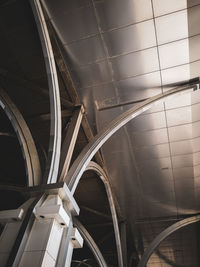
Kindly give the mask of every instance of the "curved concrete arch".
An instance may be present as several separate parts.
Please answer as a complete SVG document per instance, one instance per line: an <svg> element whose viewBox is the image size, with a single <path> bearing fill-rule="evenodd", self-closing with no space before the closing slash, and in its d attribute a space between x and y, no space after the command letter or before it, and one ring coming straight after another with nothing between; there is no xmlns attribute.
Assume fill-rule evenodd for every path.
<svg viewBox="0 0 200 267"><path fill-rule="evenodd" d="M112 217L114 230L116 243L118 257L118 261L119 267L122 267L123 265L123 257L122 252L121 241L118 223L117 215L115 207L115 205L112 192L111 189L107 176L103 169L96 163L92 161L88 164L88 165L85 171L91 170L95 172L100 178L104 184L106 191L108 199Z"/></svg>
<svg viewBox="0 0 200 267"><path fill-rule="evenodd" d="M22 151L25 161L27 177L27 185L30 186L39 185L41 181L41 172L40 163L36 147L30 131L23 117L18 109L7 94L5 92L1 87L0 90L0 106L2 107L11 123L17 135Z"/></svg>
<svg viewBox="0 0 200 267"><path fill-rule="evenodd" d="M179 229L184 227L190 224L200 221L200 215L196 215L189 218L184 219L175 223L167 228L158 235L157 236L151 243L144 253L138 265L138 267L145 267L150 257L155 250L163 240L173 233Z"/></svg>
<svg viewBox="0 0 200 267"><path fill-rule="evenodd" d="M29 0L31 4L33 12L38 29L39 34L43 51L48 78L50 101L50 111L51 115L50 130L50 139L49 143L48 156L44 178L43 183L56 183L57 181L58 172L60 156L61 144L61 114L60 97L58 81L56 67L53 53L50 39L49 35L44 16L41 5L39 0Z"/></svg>
<svg viewBox="0 0 200 267"><path fill-rule="evenodd" d="M140 114L149 109L156 104L164 101L170 97L181 94L185 91L186 92L192 91L191 89L195 90L199 89L199 78L194 81L194 80L186 85L174 88L163 93L159 94L144 101L136 105L132 108L122 114L112 121L94 137L94 139L90 142L88 144L82 151L77 158L70 169L64 180L65 180L69 188L73 194L84 171L91 160L96 153L102 146L114 133L131 120Z"/></svg>

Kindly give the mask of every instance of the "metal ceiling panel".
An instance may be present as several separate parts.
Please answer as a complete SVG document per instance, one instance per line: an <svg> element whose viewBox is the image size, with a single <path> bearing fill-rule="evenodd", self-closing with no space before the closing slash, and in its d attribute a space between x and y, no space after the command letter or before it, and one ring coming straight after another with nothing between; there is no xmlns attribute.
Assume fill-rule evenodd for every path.
<svg viewBox="0 0 200 267"><path fill-rule="evenodd" d="M150 131L138 132L133 133L133 137L134 143L136 147L147 146L155 145L159 144L166 143L168 142L168 138L167 129L165 128L161 129L159 129Z"/></svg>
<svg viewBox="0 0 200 267"><path fill-rule="evenodd" d="M177 168L173 169L173 173L174 179L187 178L189 179L190 178L194 177L194 168L192 167L184 167L182 168Z"/></svg>
<svg viewBox="0 0 200 267"><path fill-rule="evenodd" d="M146 111L143 113L144 115L147 114L159 112L164 111L164 104L162 103L158 103L158 104L154 106L150 109Z"/></svg>
<svg viewBox="0 0 200 267"><path fill-rule="evenodd" d="M142 190L146 187L152 188L154 187L155 189L160 186L160 189L158 190L163 190L163 187L167 188L164 190L169 190L167 189L173 190L171 186L173 185L173 174L171 169L164 169L162 170L161 170L157 173L156 174L153 170L150 174L148 171L140 173L140 177L142 184ZM160 201L162 201L162 198L160 198ZM158 215L159 217L159 214Z"/></svg>
<svg viewBox="0 0 200 267"><path fill-rule="evenodd" d="M196 104L193 104L191 109L192 121L192 122L196 122L199 121L199 117L200 107L200 103Z"/></svg>
<svg viewBox="0 0 200 267"><path fill-rule="evenodd" d="M199 50L200 42L200 35L196 35L198 36L191 37L188 39L189 43L189 49L188 47L189 54L189 58L190 62L192 62L200 59L200 54Z"/></svg>
<svg viewBox="0 0 200 267"><path fill-rule="evenodd" d="M199 137L200 135L200 121L196 121L198 122L192 123L192 137L195 138Z"/></svg>
<svg viewBox="0 0 200 267"><path fill-rule="evenodd" d="M109 56L113 57L119 55L145 49L151 47L156 46L156 41L154 25L153 19L139 23L130 26L107 32L106 31L103 35L106 45L108 49Z"/></svg>
<svg viewBox="0 0 200 267"><path fill-rule="evenodd" d="M173 156L172 159L172 164L174 169L177 168L188 167L192 167L197 164L200 160L199 156L197 157L196 155L196 159L194 162L194 154L187 154L185 155L181 155Z"/></svg>
<svg viewBox="0 0 200 267"><path fill-rule="evenodd" d="M200 24L200 5L193 7L188 9L188 27L189 35L192 36L200 33L200 30L198 25Z"/></svg>
<svg viewBox="0 0 200 267"><path fill-rule="evenodd" d="M65 45L64 48L67 54L71 64L73 68L77 66L88 64L97 61L101 60L106 58L106 57L103 46L100 36L95 36L93 37L88 38L78 41L80 42L74 42L68 45ZM92 47L89 50L88 47Z"/></svg>
<svg viewBox="0 0 200 267"><path fill-rule="evenodd" d="M200 61L199 60L191 63L190 64L190 74L191 78L197 77L200 76Z"/></svg>
<svg viewBox="0 0 200 267"><path fill-rule="evenodd" d="M135 154L137 161L149 160L152 159L164 157L169 157L170 155L169 144L160 144L158 145L146 147L143 147L138 150L135 150L136 153Z"/></svg>
<svg viewBox="0 0 200 267"><path fill-rule="evenodd" d="M166 110L170 109L174 109L186 106L190 106L192 101L191 100L191 95L189 94L186 94L176 97L169 99L171 100L165 101L165 106ZM167 90L162 90L165 91Z"/></svg>
<svg viewBox="0 0 200 267"><path fill-rule="evenodd" d="M111 81L112 81L112 77L110 73L110 70L106 61L101 61L101 62L90 64L78 67L74 70L72 70L72 75L74 76L74 80L76 84L77 87L81 88L98 85L100 83L107 83Z"/></svg>
<svg viewBox="0 0 200 267"><path fill-rule="evenodd" d="M200 150L200 137L196 137L198 138L195 138L192 140L193 152L199 152Z"/></svg>
<svg viewBox="0 0 200 267"><path fill-rule="evenodd" d="M175 142L171 142L170 144L171 152L172 156L183 154L188 154L193 153L193 145L192 140L185 140L183 141Z"/></svg>
<svg viewBox="0 0 200 267"><path fill-rule="evenodd" d="M170 157L162 157L164 158L159 158L146 160L138 162L138 165L139 169L143 170L144 169L149 170L147 169L153 168L151 169L167 170L171 168L171 161Z"/></svg>
<svg viewBox="0 0 200 267"><path fill-rule="evenodd" d="M188 4L188 7L190 7L200 4L200 0L189 0L187 4Z"/></svg>
<svg viewBox="0 0 200 267"><path fill-rule="evenodd" d="M174 41L188 37L188 24L187 10L177 12L167 15L156 18L155 19L157 33L158 43L159 45L162 44Z"/></svg>
<svg viewBox="0 0 200 267"><path fill-rule="evenodd" d="M58 15L61 10L67 14L67 13L75 10L79 8L81 8L85 6L91 5L91 0L71 0L63 1L56 5L56 9L55 6L55 1L53 0L42 0L42 2L46 4L48 7L49 12L50 14L54 14L54 16Z"/></svg>
<svg viewBox="0 0 200 267"><path fill-rule="evenodd" d="M67 8L63 9L61 4L59 9L55 8L50 11L51 16L52 20L54 20L56 24L56 28L60 29L59 30L59 37L60 37L63 44L68 44L74 41L94 35L98 34L98 26L97 26L95 14L92 6L85 6L66 12Z"/></svg>
<svg viewBox="0 0 200 267"><path fill-rule="evenodd" d="M166 127L165 114L164 112L155 112L157 113L153 113L142 115L141 115L137 117L131 122L131 126L133 131L141 131L146 130L157 129Z"/></svg>
<svg viewBox="0 0 200 267"><path fill-rule="evenodd" d="M188 79L192 78L190 74L190 64L186 64L186 65L179 66L171 68L164 70L163 69L161 73L162 77L162 81L163 85L166 85L176 83L182 81L184 76L184 80L190 80Z"/></svg>
<svg viewBox="0 0 200 267"><path fill-rule="evenodd" d="M200 101L200 92L196 91L192 93L191 96L191 104L199 103Z"/></svg>
<svg viewBox="0 0 200 267"><path fill-rule="evenodd" d="M115 82L115 84L118 89L118 97L119 95L121 101L127 102L134 101L141 99L144 99L155 95L159 93L161 93L161 85L160 74L159 72L155 72L153 73L147 74L131 78L129 78Z"/></svg>
<svg viewBox="0 0 200 267"><path fill-rule="evenodd" d="M101 29L104 31L117 28L142 21L150 19L153 17L152 11L151 0L127 0L125 6L123 1L119 0L115 0L103 1L94 0L95 6L99 17L100 25ZM125 14L126 15L122 15L122 11L123 9L123 14Z"/></svg>
<svg viewBox="0 0 200 267"><path fill-rule="evenodd" d="M162 191L161 187L162 188L166 188L166 192L168 190L173 191L174 189L174 182L171 176L171 179L165 179L164 175L163 174L163 178L159 179L154 177L151 177L152 182L147 178L143 177L142 176L141 181L143 185L142 189L143 193L148 192L146 193L150 192L152 193L154 191ZM162 200L162 197L161 197L157 200ZM144 195L144 199L146 196L147 195Z"/></svg>
<svg viewBox="0 0 200 267"><path fill-rule="evenodd" d="M151 48L149 49L148 49L133 53L115 58L112 58L111 61L115 79L118 80L126 78L133 76L140 75L151 72L159 70L159 65L158 60L157 49L155 48Z"/></svg>
<svg viewBox="0 0 200 267"><path fill-rule="evenodd" d="M53 1L46 1L49 5L52 20L63 45L65 45L66 59L70 61L72 75L82 100L89 114L90 123L97 126L97 132L113 119L134 105L128 105L101 111L97 109L100 104L106 106L137 100L152 96L161 92L161 80L163 91L168 90L175 83L195 77L200 75L200 54L199 50L200 40L200 13L200 6L189 8L187 7L200 4L199 0L182 1L146 0L129 0L125 1L117 0L104 1L94 0L60 1L59 6ZM200 93L195 93L191 95L184 95L154 107L133 120L106 142L101 152L111 181L123 210L128 214L129 226L134 230L134 222L139 216L148 218L183 214L196 213L197 201L200 197L200 155L200 123L199 119ZM182 247L177 251L180 239L174 238L167 242L162 251L164 257L171 257L175 263L181 262L183 266L191 266L192 259L190 252L191 248ZM162 224L152 224L150 230L142 231L144 241L148 244L153 235L160 232ZM154 266L168 266L165 260L156 254L150 264L154 262ZM153 20L152 3L155 17L155 26ZM158 47L156 43L155 32L157 37Z"/></svg>
<svg viewBox="0 0 200 267"><path fill-rule="evenodd" d="M155 17L163 15L177 11L183 9L187 8L187 0L167 0L169 1L161 0L153 0L153 4L154 12Z"/></svg>
<svg viewBox="0 0 200 267"><path fill-rule="evenodd" d="M189 63L189 44L188 39L183 39L185 40L182 40L159 46L159 51L160 59L161 69L163 69L176 66L179 65Z"/></svg>
<svg viewBox="0 0 200 267"><path fill-rule="evenodd" d="M195 165L200 164L200 152L197 152L193 154L193 164Z"/></svg>
<svg viewBox="0 0 200 267"><path fill-rule="evenodd" d="M145 198L148 199L153 202L160 202L161 198L162 200L162 202L167 202L174 203L175 197L173 185L171 187L173 191L170 191L168 186L167 188L166 186L165 190L162 190L160 187L160 190L155 190L153 187L151 193L150 190L145 188L144 189L143 191L145 195Z"/></svg>
<svg viewBox="0 0 200 267"><path fill-rule="evenodd" d="M194 190L195 186L195 178L191 177L180 177L180 179L176 179L175 182L175 186L177 190L178 188L178 192L187 190L187 189L191 191ZM180 194L179 192L178 196Z"/></svg>
<svg viewBox="0 0 200 267"><path fill-rule="evenodd" d="M193 124L185 124L183 125L182 125L171 127L168 128L169 138L171 142L179 141L189 139L191 139L193 135L193 127L192 129Z"/></svg>
<svg viewBox="0 0 200 267"><path fill-rule="evenodd" d="M187 107L182 107L178 109L167 110L166 113L167 119L167 123L169 127L173 126L178 125L189 123L191 122L192 116L191 111L191 107L189 106L185 106Z"/></svg>
<svg viewBox="0 0 200 267"><path fill-rule="evenodd" d="M167 203L168 202L150 202L148 199L148 202L143 203L143 206L145 206L145 210L144 215L145 213L148 218L158 217L158 213L160 217L166 217L175 215L176 217L177 213L177 209L175 203L175 201ZM163 266L158 263L160 263L160 259L158 258L159 261L156 262L157 266ZM154 264L153 261L151 266L155 267L155 262ZM154 237L156 237L156 235L154 232ZM154 238L149 239L152 241L153 239ZM159 231L161 231L160 228ZM167 263L163 263L165 264ZM163 265L165 266L167 265Z"/></svg>

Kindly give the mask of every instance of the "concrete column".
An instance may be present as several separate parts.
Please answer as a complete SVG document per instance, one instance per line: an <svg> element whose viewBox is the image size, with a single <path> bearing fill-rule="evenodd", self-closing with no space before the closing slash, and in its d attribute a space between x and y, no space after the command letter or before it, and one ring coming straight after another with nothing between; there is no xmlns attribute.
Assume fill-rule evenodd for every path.
<svg viewBox="0 0 200 267"><path fill-rule="evenodd" d="M49 195L42 205L36 208L34 212L36 217L30 233L21 259L19 265L19 267L29 266L30 267L42 266L51 267L55 266L62 236L64 227L68 227L70 217L67 213L63 207L61 198L57 195Z"/></svg>
<svg viewBox="0 0 200 267"><path fill-rule="evenodd" d="M19 231L22 224L22 220L27 210L33 201L33 199L30 199L24 203L20 208L13 210L0 211L0 221L3 225L4 223L4 228L0 236L0 265L1 267L6 266L9 256L17 237Z"/></svg>
<svg viewBox="0 0 200 267"><path fill-rule="evenodd" d="M72 231L70 240L69 245L67 252L65 264L65 267L70 267L71 265L72 256L73 252L73 249L77 248L81 248L83 245L83 239L80 234L78 230L76 229L78 228L73 228Z"/></svg>

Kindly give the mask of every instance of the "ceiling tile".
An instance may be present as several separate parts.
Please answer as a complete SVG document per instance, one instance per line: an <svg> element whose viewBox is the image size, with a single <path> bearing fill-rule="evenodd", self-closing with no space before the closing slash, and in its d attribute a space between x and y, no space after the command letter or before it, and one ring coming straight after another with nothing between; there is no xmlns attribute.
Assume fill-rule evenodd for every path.
<svg viewBox="0 0 200 267"><path fill-rule="evenodd" d="M68 63L70 61L73 68L80 65L84 65L95 61L105 59L106 56L104 50L101 40L102 39L98 36L94 36L96 37L92 37L85 39L77 41L79 42L74 42L71 44L63 46L65 50L67 55L67 59Z"/></svg>
<svg viewBox="0 0 200 267"><path fill-rule="evenodd" d="M116 80L118 80L126 78L133 76L140 75L151 72L159 70L158 56L156 48L152 48L133 53L115 58L111 59L114 75Z"/></svg>
<svg viewBox="0 0 200 267"><path fill-rule="evenodd" d="M193 124L184 124L186 125L182 125L171 127L168 128L170 142L178 141L187 139L191 139L193 134Z"/></svg>
<svg viewBox="0 0 200 267"><path fill-rule="evenodd" d="M200 60L190 63L190 77L192 78L199 77L200 75Z"/></svg>
<svg viewBox="0 0 200 267"><path fill-rule="evenodd" d="M94 11L92 6L84 6L84 7L76 9L73 12L65 13L65 9L58 10L58 14L54 17L52 19L58 34L63 44L67 44L73 41L76 41L82 38L83 38L96 34L98 34L98 28L96 20Z"/></svg>
<svg viewBox="0 0 200 267"><path fill-rule="evenodd" d="M150 19L153 17L152 11L151 0L126 0L126 4L124 4L124 2L120 0L116 0L102 1L94 0L97 12L99 17L101 29L105 31L127 25Z"/></svg>
<svg viewBox="0 0 200 267"><path fill-rule="evenodd" d="M100 83L107 83L112 81L112 76L111 76L109 67L106 61L102 61L100 62L86 65L79 67L78 67L74 70L71 71L75 82L77 87L80 88L97 85Z"/></svg>
<svg viewBox="0 0 200 267"><path fill-rule="evenodd" d="M141 161L156 158L165 157L169 157L170 154L169 149L169 144L161 144L153 146L152 146L140 148L141 149L136 150L135 156L138 161Z"/></svg>
<svg viewBox="0 0 200 267"><path fill-rule="evenodd" d="M141 161L137 163L139 168L141 171L146 170L148 173L148 169L151 168L155 170L159 170L158 169L163 171L167 170L171 168L171 161L170 157L166 157L164 158L160 158L152 159Z"/></svg>
<svg viewBox="0 0 200 267"><path fill-rule="evenodd" d="M183 179L184 178L189 178L187 179L194 177L194 168L192 167L184 167L180 168L177 168L173 169L173 173L174 179L178 179L179 178Z"/></svg>
<svg viewBox="0 0 200 267"><path fill-rule="evenodd" d="M147 74L131 78L129 78L115 82L115 84L118 89L118 95L121 100L122 101L126 102L135 101L140 99L144 99L155 95L161 93L161 87L160 72L155 72L153 73Z"/></svg>
<svg viewBox="0 0 200 267"><path fill-rule="evenodd" d="M200 150L200 137L198 137L193 139L192 138L192 142L193 152L199 152Z"/></svg>
<svg viewBox="0 0 200 267"><path fill-rule="evenodd" d="M189 61L192 62L200 59L200 53L199 49L200 45L200 35L196 35L198 36L191 37L188 39L189 45Z"/></svg>
<svg viewBox="0 0 200 267"><path fill-rule="evenodd" d="M189 63L190 59L189 48L189 44L188 39L183 39L185 40L182 40L167 44L159 46L158 49L159 49L159 53L160 59L161 69L169 68L170 67L177 66L183 64Z"/></svg>
<svg viewBox="0 0 200 267"><path fill-rule="evenodd" d="M110 56L114 56L127 53L134 52L138 50L142 50L151 47L156 46L156 40L153 20L150 20L143 22L119 29L104 33L103 36L104 39Z"/></svg>
<svg viewBox="0 0 200 267"><path fill-rule="evenodd" d="M135 147L147 146L154 145L158 144L167 143L168 141L167 129L166 128L162 128L164 129L161 129L150 131L139 132L133 133L133 140Z"/></svg>
<svg viewBox="0 0 200 267"><path fill-rule="evenodd" d="M172 86L171 84L176 83L180 81L182 81L189 80L191 76L190 75L190 64L186 64L186 65L175 67L164 70L161 71L162 79L162 81L163 85L167 85L170 84Z"/></svg>
<svg viewBox="0 0 200 267"><path fill-rule="evenodd" d="M187 94L175 96L174 97L169 99L170 100L165 101L165 107L168 111L168 109L173 109L182 107L191 105L191 94L189 93Z"/></svg>
<svg viewBox="0 0 200 267"><path fill-rule="evenodd" d="M195 138L200 137L200 121L195 121L197 122L193 122L192 125L192 138Z"/></svg>
<svg viewBox="0 0 200 267"><path fill-rule="evenodd" d="M187 8L187 0L157 0L153 0L153 4L154 12L155 16L159 16L167 14L173 12L183 9Z"/></svg>
<svg viewBox="0 0 200 267"><path fill-rule="evenodd" d="M158 41L158 45L189 37L188 36L188 25L187 14L187 10L183 10L175 13L170 14L165 16L159 17L155 19L156 27Z"/></svg>
<svg viewBox="0 0 200 267"><path fill-rule="evenodd" d="M167 123L169 127L182 124L190 123L192 120L191 107L189 106L190 107L186 106L188 107L182 107L178 109L168 110L166 112L167 119Z"/></svg>
<svg viewBox="0 0 200 267"><path fill-rule="evenodd" d="M158 113L153 113L149 114L141 115L137 117L132 120L131 125L133 131L139 131L146 130L157 129L166 127L165 114L164 112L156 112Z"/></svg>
<svg viewBox="0 0 200 267"><path fill-rule="evenodd" d="M184 154L189 154L194 152L193 149L193 145L192 140L186 140L182 141L176 142L171 142L170 144L171 152L172 156Z"/></svg>
<svg viewBox="0 0 200 267"><path fill-rule="evenodd" d="M172 158L172 162L173 168L177 168L190 167L195 165L194 158L194 154L185 154L187 155L183 155L173 156Z"/></svg>
<svg viewBox="0 0 200 267"><path fill-rule="evenodd" d="M192 122L196 122L200 120L200 115L199 117L200 111L200 103L198 104L193 104L191 107Z"/></svg>
<svg viewBox="0 0 200 267"><path fill-rule="evenodd" d="M200 90L197 90L195 91L191 94L191 104L200 103Z"/></svg>
<svg viewBox="0 0 200 267"><path fill-rule="evenodd" d="M199 29L200 21L200 5L193 7L188 9L188 26L189 36L192 36L200 33L200 27Z"/></svg>
<svg viewBox="0 0 200 267"><path fill-rule="evenodd" d="M200 4L200 0L191 0L187 1L188 3L188 7L192 7L192 6Z"/></svg>
<svg viewBox="0 0 200 267"><path fill-rule="evenodd" d="M54 0L44 0L40 1L46 6L48 6L49 11L53 14L51 15L58 15L60 14L55 12L58 11L64 11L66 13L71 12L75 10L84 6L91 5L91 0L73 0L63 1L59 1L59 4L55 5L55 4Z"/></svg>

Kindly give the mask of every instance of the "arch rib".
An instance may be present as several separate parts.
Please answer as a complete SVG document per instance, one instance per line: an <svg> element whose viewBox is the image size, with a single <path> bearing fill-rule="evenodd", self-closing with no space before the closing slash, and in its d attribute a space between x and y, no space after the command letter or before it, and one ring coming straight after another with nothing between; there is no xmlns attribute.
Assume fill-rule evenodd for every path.
<svg viewBox="0 0 200 267"><path fill-rule="evenodd" d="M184 86L177 87L165 92L150 98L143 102L136 105L132 108L122 114L115 119L111 122L102 130L97 134L94 138L82 151L73 164L65 178L66 183L68 184L69 188L73 194L75 191L79 181L84 171L91 160L96 153L102 146L114 133L131 120L143 112L147 110L157 103L162 102L172 96L182 94L185 92L191 92L191 89L195 90L199 89L199 77L196 81L192 80L192 82Z"/></svg>
<svg viewBox="0 0 200 267"><path fill-rule="evenodd" d="M103 256L95 242L83 225L81 224L77 218L74 218L73 220L74 224L77 228L81 234L88 246L91 250L98 263L100 267L107 267L107 265L103 257Z"/></svg>
<svg viewBox="0 0 200 267"><path fill-rule="evenodd" d="M150 257L155 250L163 240L173 233L179 229L184 227L190 224L200 221L200 215L196 215L189 218L184 219L174 224L167 228L158 235L151 243L144 253L138 265L138 267L145 267Z"/></svg>
<svg viewBox="0 0 200 267"><path fill-rule="evenodd" d="M11 123L16 133L25 159L26 169L27 176L28 180L27 182L28 186L32 186L40 184L41 180L41 170L40 163L36 147L30 131L23 117L18 109L7 94L1 87L0 89L0 105L3 109Z"/></svg>
<svg viewBox="0 0 200 267"><path fill-rule="evenodd" d="M96 163L92 161L88 164L88 165L85 171L90 170L91 170L97 173L97 174L103 182L105 187L108 199L111 212L114 230L116 243L117 250L118 260L119 267L122 267L123 265L123 257L122 252L121 241L118 223L117 215L115 207L115 205L112 192L111 189L107 176L103 169Z"/></svg>
<svg viewBox="0 0 200 267"><path fill-rule="evenodd" d="M50 136L48 156L46 168L44 178L44 183L53 183L57 182L58 171L59 165L60 156L61 140L61 115L60 98L58 81L55 62L50 39L48 31L42 9L41 5L39 0L29 0L31 4L36 23L37 23L38 30L41 42L45 61L49 87L50 103L51 120L50 127Z"/></svg>

